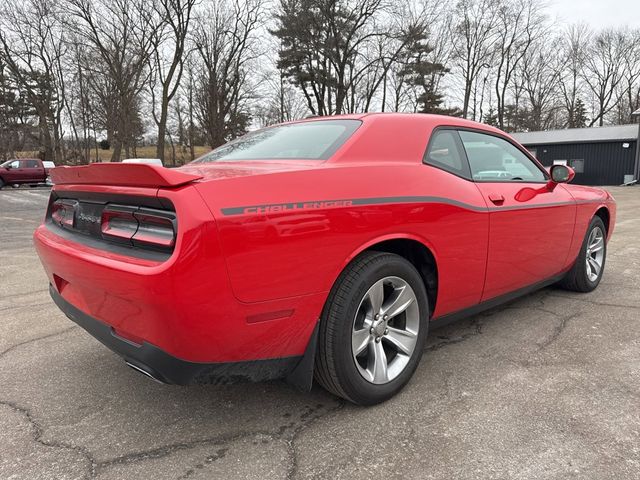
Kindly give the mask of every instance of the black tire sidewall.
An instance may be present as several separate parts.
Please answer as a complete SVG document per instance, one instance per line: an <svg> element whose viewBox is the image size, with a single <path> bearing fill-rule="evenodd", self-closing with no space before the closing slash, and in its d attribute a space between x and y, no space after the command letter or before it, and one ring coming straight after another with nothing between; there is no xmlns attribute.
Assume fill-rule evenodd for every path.
<svg viewBox="0 0 640 480"><path fill-rule="evenodd" d="M428 300L423 281L420 275L412 264L400 256L391 254L385 254L389 259L383 263L375 263L361 273L354 288L347 292L348 303L345 311L340 312L341 320L336 331L338 336L334 353L335 357L335 367L337 375L340 380L340 385L347 395L356 403L363 405L375 404L388 399L402 389L412 376L421 358L428 331ZM411 286L417 298L420 317L420 326L415 350L409 362L401 374L390 382L381 385L373 384L364 379L359 372L352 355L351 341L353 322L359 305L368 289L377 281L387 276L395 276L403 279Z"/></svg>

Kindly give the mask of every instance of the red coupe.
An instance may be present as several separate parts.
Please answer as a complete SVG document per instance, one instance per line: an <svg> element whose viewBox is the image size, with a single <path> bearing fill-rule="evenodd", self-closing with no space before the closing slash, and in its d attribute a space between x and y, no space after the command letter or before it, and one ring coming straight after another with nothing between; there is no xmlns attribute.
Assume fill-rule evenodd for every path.
<svg viewBox="0 0 640 480"><path fill-rule="evenodd" d="M51 296L64 313L124 358L129 366L159 381L178 384L283 378L309 389L314 378L328 390L358 404L373 404L390 398L408 382L421 358L430 323L438 324L469 315L552 283L580 292L592 291L601 280L616 211L614 199L603 189L566 185L575 175L569 167L557 164L548 171L520 145L498 129L461 119L421 114L366 114L311 119L269 127L236 139L178 170L143 164L97 164L53 169L54 186L44 223L35 231L35 244L50 282Z"/></svg>

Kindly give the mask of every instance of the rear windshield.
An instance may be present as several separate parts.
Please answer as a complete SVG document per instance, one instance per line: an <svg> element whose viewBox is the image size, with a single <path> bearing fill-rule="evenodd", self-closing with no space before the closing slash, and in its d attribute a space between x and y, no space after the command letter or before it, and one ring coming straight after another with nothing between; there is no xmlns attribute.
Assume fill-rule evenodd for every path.
<svg viewBox="0 0 640 480"><path fill-rule="evenodd" d="M354 133L361 124L360 120L322 120L274 126L252 132L215 149L209 153L194 161L194 163L214 162L218 161L281 160L303 159L314 160L327 160Z"/></svg>

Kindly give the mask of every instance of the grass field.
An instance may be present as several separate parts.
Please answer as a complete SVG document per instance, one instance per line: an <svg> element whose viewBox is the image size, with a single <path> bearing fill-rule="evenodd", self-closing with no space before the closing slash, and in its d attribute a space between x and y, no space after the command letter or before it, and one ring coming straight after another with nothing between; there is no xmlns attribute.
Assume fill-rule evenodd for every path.
<svg viewBox="0 0 640 480"><path fill-rule="evenodd" d="M156 145L152 146L142 146L137 148L135 156L132 153L131 158L156 158ZM185 164L191 161L190 152L188 148L177 147L175 153L175 160L177 165ZM102 150L98 149L98 158L100 162L109 162L114 150ZM165 149L165 154L164 165L169 166L173 164L172 148L168 145ZM199 157L211 150L211 148L206 146L194 146L195 158ZM17 158L32 158L37 157L38 151L23 151L16 154ZM94 162L96 153L95 150L92 150L90 161ZM123 151L120 158L126 158Z"/></svg>

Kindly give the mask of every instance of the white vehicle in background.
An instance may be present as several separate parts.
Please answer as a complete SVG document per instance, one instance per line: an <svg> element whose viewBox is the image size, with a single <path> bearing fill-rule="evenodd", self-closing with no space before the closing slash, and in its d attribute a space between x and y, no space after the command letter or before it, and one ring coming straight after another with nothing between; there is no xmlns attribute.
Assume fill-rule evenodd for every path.
<svg viewBox="0 0 640 480"><path fill-rule="evenodd" d="M161 159L155 158L133 158L129 159L126 159L122 160L122 163L139 164L150 164L154 165L163 166Z"/></svg>
<svg viewBox="0 0 640 480"><path fill-rule="evenodd" d="M510 172L503 170L489 170L477 172L474 176L474 178L484 180L497 179L501 180L505 180L513 178L513 176Z"/></svg>
<svg viewBox="0 0 640 480"><path fill-rule="evenodd" d="M51 161L42 161L43 167L44 167L47 174L45 181L46 186L52 186L53 184L49 175L49 170L54 168L57 166Z"/></svg>

